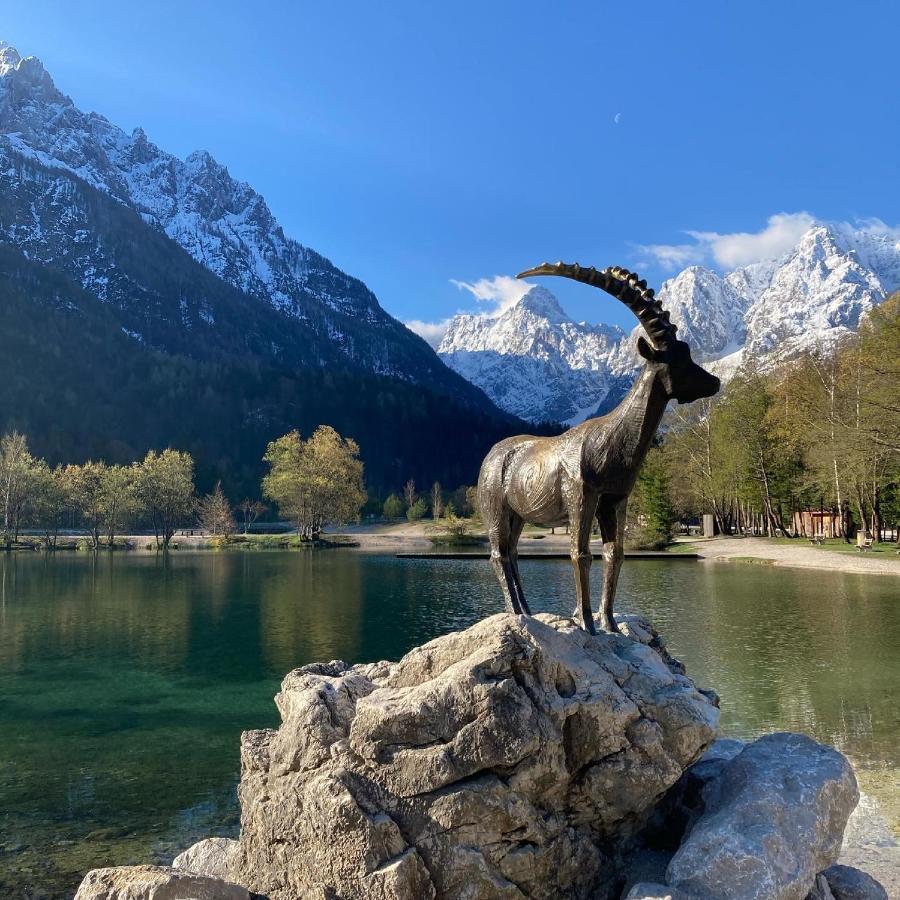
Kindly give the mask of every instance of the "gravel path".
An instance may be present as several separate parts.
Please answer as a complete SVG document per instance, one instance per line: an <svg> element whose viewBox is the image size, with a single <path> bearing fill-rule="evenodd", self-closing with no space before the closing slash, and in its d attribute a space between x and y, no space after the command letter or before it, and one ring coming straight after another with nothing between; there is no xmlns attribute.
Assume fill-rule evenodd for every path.
<svg viewBox="0 0 900 900"><path fill-rule="evenodd" d="M742 557L769 560L778 565L806 568L826 569L861 574L875 574L900 576L900 555L893 553L876 555L870 552L842 553L819 548L802 543L802 538L790 544L772 542L761 538L738 538L721 537L709 540L701 540L694 542L698 553L705 559L724 560Z"/></svg>

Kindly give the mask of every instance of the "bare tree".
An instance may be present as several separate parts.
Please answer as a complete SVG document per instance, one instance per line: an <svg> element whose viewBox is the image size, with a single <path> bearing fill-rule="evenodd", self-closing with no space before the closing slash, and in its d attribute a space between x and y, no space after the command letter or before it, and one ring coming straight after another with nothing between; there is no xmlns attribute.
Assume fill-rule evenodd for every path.
<svg viewBox="0 0 900 900"><path fill-rule="evenodd" d="M198 518L201 528L209 534L228 537L235 531L235 524L230 505L219 480L212 492L203 497L198 504Z"/></svg>
<svg viewBox="0 0 900 900"><path fill-rule="evenodd" d="M433 485L431 490L432 510L432 515L435 520L439 519L442 517L444 509L442 490L440 483L436 481Z"/></svg>
<svg viewBox="0 0 900 900"><path fill-rule="evenodd" d="M414 479L409 479L404 486L403 494L408 508L413 507L417 499L416 487Z"/></svg>
<svg viewBox="0 0 900 900"><path fill-rule="evenodd" d="M265 504L258 500L253 500L249 498L245 498L237 509L243 521L243 533L247 536L250 528L254 523L268 508Z"/></svg>

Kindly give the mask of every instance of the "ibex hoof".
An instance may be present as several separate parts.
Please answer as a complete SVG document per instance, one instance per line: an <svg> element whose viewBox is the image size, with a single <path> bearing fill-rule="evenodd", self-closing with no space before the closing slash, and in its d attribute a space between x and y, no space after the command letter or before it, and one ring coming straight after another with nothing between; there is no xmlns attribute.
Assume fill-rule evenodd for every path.
<svg viewBox="0 0 900 900"><path fill-rule="evenodd" d="M619 627L615 620L613 619L602 618L600 623L603 630L607 632L616 633L620 633Z"/></svg>

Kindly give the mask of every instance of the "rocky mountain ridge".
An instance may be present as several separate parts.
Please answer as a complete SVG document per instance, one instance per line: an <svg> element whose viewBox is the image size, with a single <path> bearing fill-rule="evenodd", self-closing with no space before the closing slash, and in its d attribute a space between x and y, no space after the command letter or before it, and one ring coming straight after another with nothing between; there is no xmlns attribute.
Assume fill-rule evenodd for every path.
<svg viewBox="0 0 900 900"><path fill-rule="evenodd" d="M430 347L382 309L373 293L361 281L341 271L326 258L286 236L264 200L251 186L235 179L207 151L197 151L182 160L156 146L139 127L129 134L99 114L83 112L60 90L37 57L22 57L12 46L0 42L0 149L4 174L3 193L29 190L18 182L30 171L44 187L43 196L5 229L0 238L48 264L68 266L73 257L81 260L80 270L75 272L81 286L109 302L117 302L115 262L78 224L78 211L64 215L51 243L47 241L46 222L60 215L59 204L72 196L71 176L137 213L146 224L183 248L195 261L246 296L264 302L314 333L319 343L337 351L343 363L372 373L435 386L481 408L488 408L479 392L441 366ZM311 365L332 354L310 346Z"/></svg>
<svg viewBox="0 0 900 900"><path fill-rule="evenodd" d="M536 409L546 421L577 421L593 412L612 387L613 377L607 362L625 336L620 328L576 323L565 314L554 295L544 287L536 285L518 303L496 319L474 316L456 316L439 348L440 357L459 373L480 386L499 406L523 418L534 419ZM512 357L517 365L509 364Z"/></svg>
<svg viewBox="0 0 900 900"><path fill-rule="evenodd" d="M808 230L791 251L779 259L751 264L723 275L703 266L691 266L663 284L658 295L679 329L679 336L690 344L695 357L726 378L749 355L765 364L775 364L817 346L828 348L857 329L865 314L900 287L900 239L892 235L844 225L817 224ZM532 422L555 418L571 425L616 404L630 383L639 362L634 349L639 327L626 336L610 328L571 321L546 288L535 286L516 305L496 318L473 315L454 316L437 352L445 362L486 392L500 406ZM529 300L539 290L540 304Z"/></svg>
<svg viewBox="0 0 900 900"><path fill-rule="evenodd" d="M471 484L490 444L522 428L522 423L498 408L478 388L443 364L429 345L384 311L364 284L284 235L262 198L202 152L180 161L151 144L139 129L129 136L98 114L85 114L58 90L40 62L0 44L0 430L16 428L27 434L33 451L55 463L96 457L125 464L154 448L174 445L194 454L201 491L221 480L229 496L256 495L266 443L295 427L306 435L325 421L359 442L371 493L386 494L412 477L420 483ZM420 451L426 438L434 443L429 455Z"/></svg>

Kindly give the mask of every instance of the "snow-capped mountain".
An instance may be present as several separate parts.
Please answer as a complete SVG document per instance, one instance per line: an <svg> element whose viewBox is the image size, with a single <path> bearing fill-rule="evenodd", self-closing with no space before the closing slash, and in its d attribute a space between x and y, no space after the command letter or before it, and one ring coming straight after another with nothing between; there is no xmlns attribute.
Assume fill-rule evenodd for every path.
<svg viewBox="0 0 900 900"><path fill-rule="evenodd" d="M97 113L86 114L58 89L37 57L21 58L15 49L4 44L0 48L0 129L10 147L48 167L66 170L138 211L145 221L165 232L202 264L243 292L268 298L275 306L303 315L304 302L310 294L328 306L378 321L380 309L373 295L313 251L286 237L263 199L247 183L237 182L207 151L197 151L182 160L159 149L139 127L129 135Z"/></svg>
<svg viewBox="0 0 900 900"><path fill-rule="evenodd" d="M780 258L743 267L722 275L702 266L692 266L663 283L658 296L697 358L718 374L727 378L748 354L765 364L779 363L815 346L829 347L856 329L867 312L900 287L900 240L891 235L862 227L820 224L809 229L791 251ZM572 323L546 288L533 287L516 305L497 318L460 314L452 320L438 351L446 363L479 386L500 406L530 421L553 419L571 424L614 405L628 387L640 362L634 349L640 326L618 339L610 328ZM538 291L539 303L531 301Z"/></svg>
<svg viewBox="0 0 900 900"><path fill-rule="evenodd" d="M256 495L264 449L269 441L295 428L306 436L325 421L358 442L371 489L385 494L412 478L420 483L471 484L487 447L522 427L521 422L495 406L481 390L442 363L430 346L385 312L367 286L284 234L262 198L203 152L179 160L152 144L140 129L128 135L100 115L83 113L62 93L37 59L22 59L11 46L0 46L0 430L22 429L35 452L55 463L89 458L128 463L152 448L175 446L192 452L203 488L221 480L232 496Z"/></svg>
<svg viewBox="0 0 900 900"><path fill-rule="evenodd" d="M247 184L236 180L207 152L196 152L182 160L158 148L139 127L129 135L98 113L85 113L58 89L37 57L22 58L14 48L0 41L0 163L3 169L2 192L15 197L15 217L7 221L1 238L47 264L65 267L86 289L110 302L130 302L108 242L86 230L81 212L94 201L65 202L91 188L136 212L145 224L171 239L197 262L249 298L261 300L292 321L301 323L329 348L321 353L311 344L308 363L316 366L336 355L346 365L416 383L431 384L480 406L490 406L480 393L441 364L430 347L382 309L373 293L361 281L343 272L322 256L285 235L263 198ZM202 299L186 298L188 305L202 305ZM188 328L196 314L183 322Z"/></svg>
<svg viewBox="0 0 900 900"><path fill-rule="evenodd" d="M554 295L542 286L534 286L519 302L499 317L458 316L453 319L439 347L439 354L446 363L485 391L502 408L526 419L569 422L580 421L595 411L609 392L614 380L608 365L609 356L625 335L619 328L576 323L565 314Z"/></svg>

